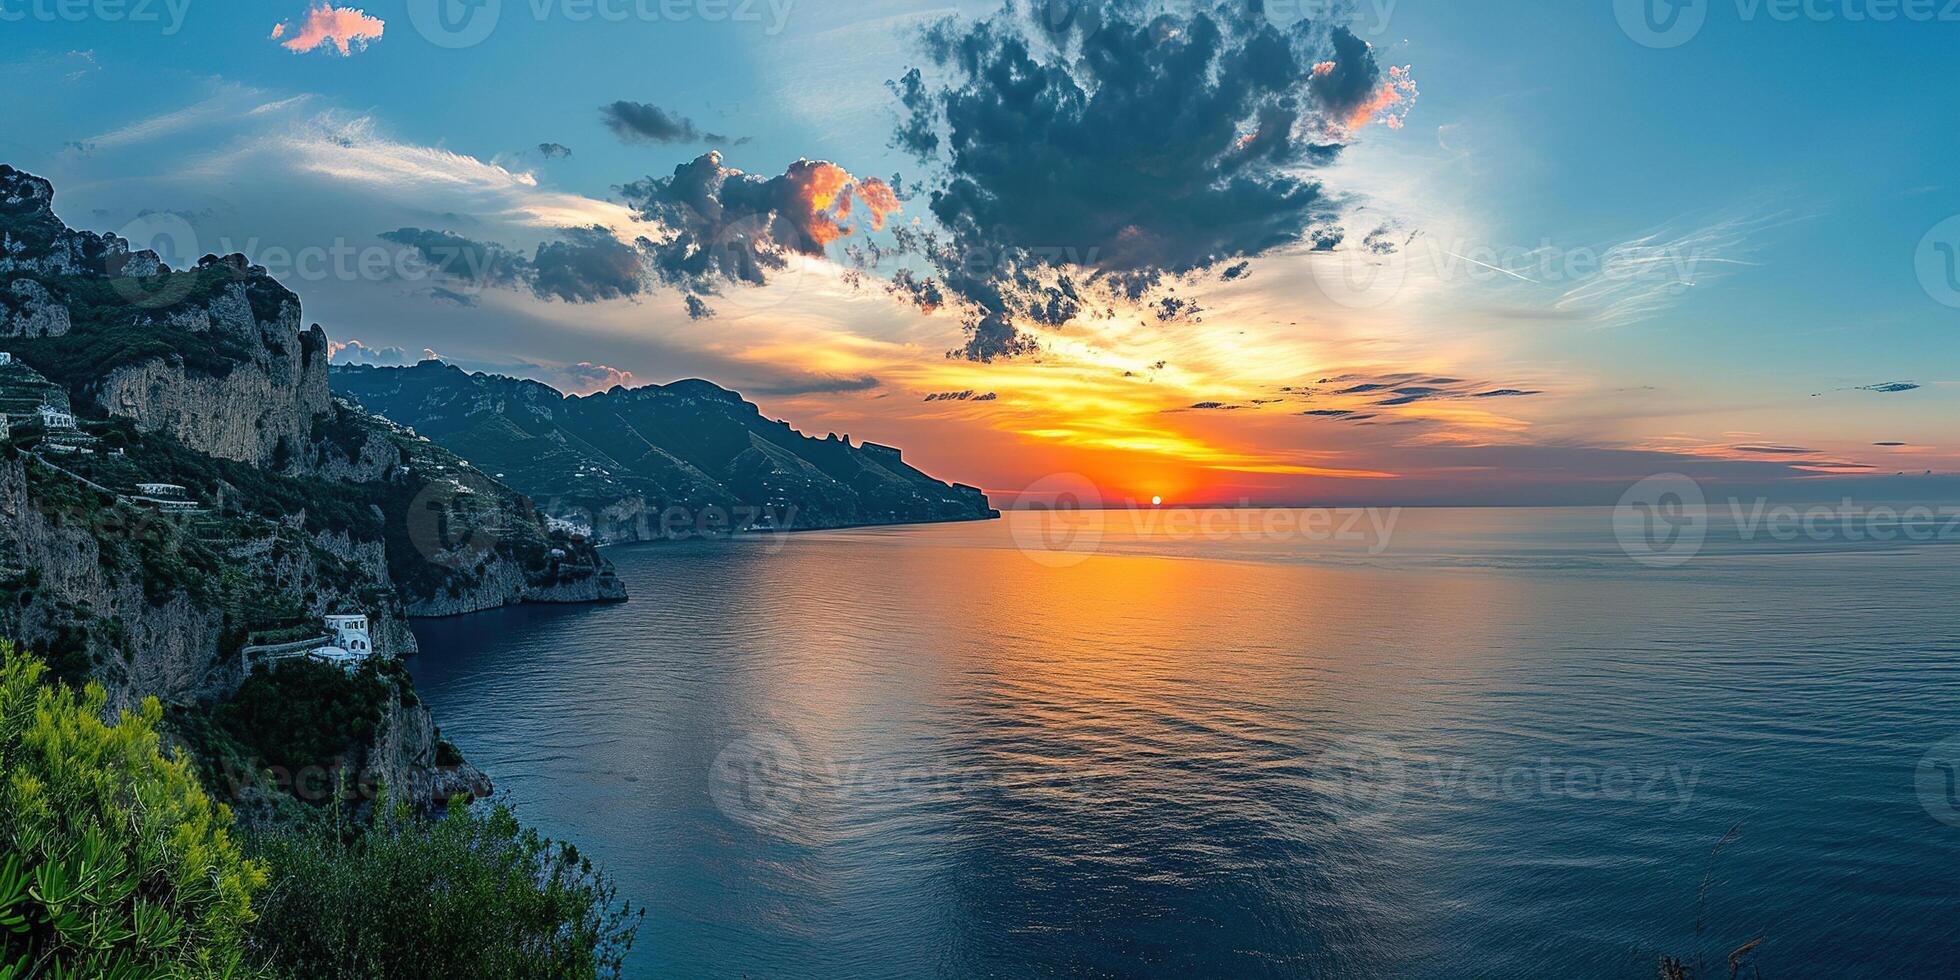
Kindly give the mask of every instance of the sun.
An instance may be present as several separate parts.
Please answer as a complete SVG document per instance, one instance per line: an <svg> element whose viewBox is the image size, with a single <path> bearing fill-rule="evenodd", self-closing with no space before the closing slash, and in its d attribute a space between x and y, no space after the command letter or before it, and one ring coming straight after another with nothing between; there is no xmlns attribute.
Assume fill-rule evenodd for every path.
<svg viewBox="0 0 1960 980"><path fill-rule="evenodd" d="M1153 496L1151 500L1152 506L1161 506L1163 502L1163 498L1160 496Z"/></svg>

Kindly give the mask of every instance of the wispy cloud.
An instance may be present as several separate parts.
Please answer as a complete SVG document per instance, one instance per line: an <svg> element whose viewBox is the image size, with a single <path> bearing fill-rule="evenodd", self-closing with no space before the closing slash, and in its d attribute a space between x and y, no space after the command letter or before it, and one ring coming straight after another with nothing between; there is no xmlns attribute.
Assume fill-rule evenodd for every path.
<svg viewBox="0 0 1960 980"><path fill-rule="evenodd" d="M1681 302L1692 291L1712 284L1756 263L1748 257L1754 252L1753 235L1788 216L1732 217L1687 231L1656 230L1622 242L1609 244L1595 249L1597 270L1564 290L1552 306L1557 312L1577 314L1605 325L1623 325L1652 318ZM1565 254L1556 260L1567 269L1576 250L1556 250ZM1526 257L1529 266L1547 257L1542 250ZM1585 266L1594 265L1589 254Z"/></svg>

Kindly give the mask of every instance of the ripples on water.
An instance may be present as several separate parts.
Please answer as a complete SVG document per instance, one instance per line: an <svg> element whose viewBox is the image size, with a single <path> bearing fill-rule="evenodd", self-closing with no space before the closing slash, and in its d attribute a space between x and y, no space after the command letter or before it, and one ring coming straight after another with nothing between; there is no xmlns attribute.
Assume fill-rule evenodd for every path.
<svg viewBox="0 0 1960 980"><path fill-rule="evenodd" d="M632 976L1651 976L1657 954L1705 952L1715 974L1728 950L1758 936L1765 975L1950 975L1960 960L1960 828L1933 819L1945 800L1915 792L1916 769L1936 743L1960 733L1954 602L1958 550L1935 544L1765 542L1717 531L1698 559L1680 568L1641 568L1618 551L1605 511L1405 511L1388 549L1246 535L1197 539L1111 516L1092 558L1056 568L1016 549L1016 521L619 548L610 553L635 599L618 607L514 610L419 625L418 685L451 739L492 774L528 820L598 856L650 911Z"/></svg>

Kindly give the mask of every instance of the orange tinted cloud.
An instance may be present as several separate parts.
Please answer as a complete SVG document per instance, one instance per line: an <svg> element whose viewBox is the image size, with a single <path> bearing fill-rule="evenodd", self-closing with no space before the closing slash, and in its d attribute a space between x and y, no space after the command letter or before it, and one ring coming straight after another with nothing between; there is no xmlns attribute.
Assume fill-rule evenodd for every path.
<svg viewBox="0 0 1960 980"><path fill-rule="evenodd" d="M1360 129L1379 118L1389 128L1400 129L1413 101L1419 93L1408 66L1389 68L1389 77L1372 96L1349 113L1344 122L1349 129ZM1318 75L1322 66L1316 66L1315 71Z"/></svg>
<svg viewBox="0 0 1960 980"><path fill-rule="evenodd" d="M820 245L826 245L849 233L848 220L852 217L855 199L869 214L869 222L874 230L882 230L888 214L899 212L900 205L892 188L878 177L860 180L841 167L826 161L798 160L784 175L794 189L796 198L807 211L803 224L810 238Z"/></svg>
<svg viewBox="0 0 1960 980"><path fill-rule="evenodd" d="M297 53L310 52L330 42L342 56L349 56L355 48L364 49L368 42L382 37L385 25L381 19L351 7L337 8L324 3L310 9L292 37L281 42L281 46ZM277 41L287 33L287 24L276 24L270 37Z"/></svg>

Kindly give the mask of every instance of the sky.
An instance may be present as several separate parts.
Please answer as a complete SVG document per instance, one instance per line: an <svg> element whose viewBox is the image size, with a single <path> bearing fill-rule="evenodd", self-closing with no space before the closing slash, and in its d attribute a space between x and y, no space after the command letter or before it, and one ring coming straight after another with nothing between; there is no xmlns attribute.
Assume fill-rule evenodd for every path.
<svg viewBox="0 0 1960 980"><path fill-rule="evenodd" d="M0 0L0 76L11 93L0 160L55 181L57 212L72 226L120 234L179 266L205 253L243 252L295 290L345 362L410 363L429 357L583 393L701 376L735 390L801 429L899 445L921 469L1014 499L1081 476L1110 503L1610 503L1642 476L1676 471L1717 486L1805 499L1950 495L1959 461L1960 378L1948 353L1960 321L1959 86L1947 85L1960 11L1884 0L1594 0L1484 4L1398 0L912 2L908 0L347 0Z"/></svg>

